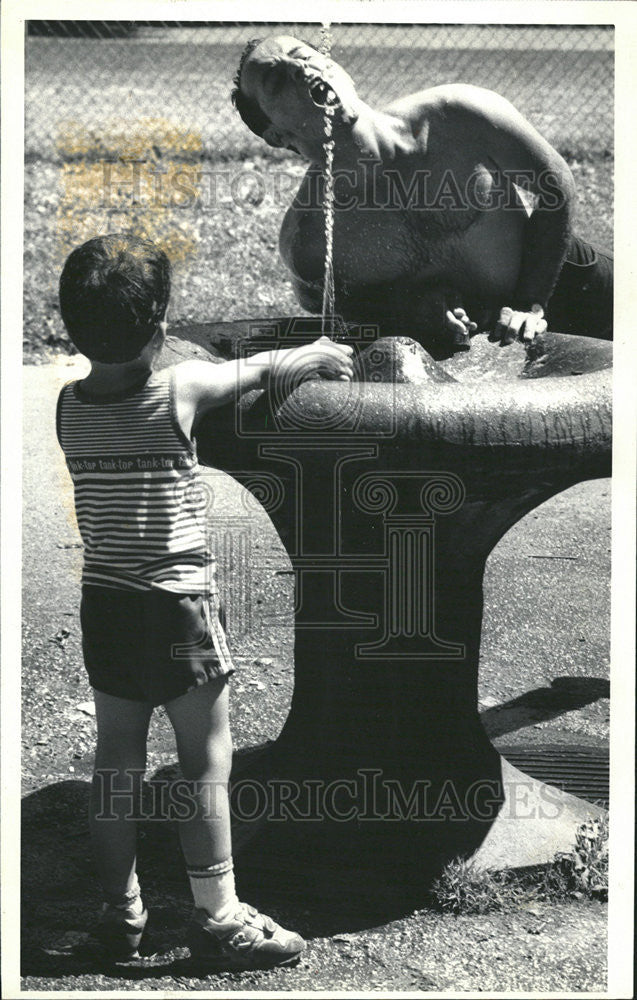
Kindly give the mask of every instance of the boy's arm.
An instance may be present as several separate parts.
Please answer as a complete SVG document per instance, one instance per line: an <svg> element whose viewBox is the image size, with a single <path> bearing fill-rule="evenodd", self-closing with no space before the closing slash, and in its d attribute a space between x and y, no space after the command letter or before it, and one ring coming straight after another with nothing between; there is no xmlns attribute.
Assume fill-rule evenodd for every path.
<svg viewBox="0 0 637 1000"><path fill-rule="evenodd" d="M350 380L352 376L352 348L342 344L336 344L323 337L313 343L296 348L260 352L250 357L216 364L204 361L187 361L175 367L177 419L189 438L194 425L204 413L238 399L245 392L256 389L267 389L275 384L286 392L291 392L301 381L325 375L334 379Z"/></svg>

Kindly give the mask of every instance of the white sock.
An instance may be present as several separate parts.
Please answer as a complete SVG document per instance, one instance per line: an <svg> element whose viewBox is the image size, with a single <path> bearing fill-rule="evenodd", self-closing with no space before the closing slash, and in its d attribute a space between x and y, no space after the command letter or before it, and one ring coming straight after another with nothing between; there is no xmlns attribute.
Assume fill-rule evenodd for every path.
<svg viewBox="0 0 637 1000"><path fill-rule="evenodd" d="M188 867L188 875L196 909L204 909L215 921L223 921L228 919L236 913L239 903L236 893L232 857L223 862L203 868Z"/></svg>

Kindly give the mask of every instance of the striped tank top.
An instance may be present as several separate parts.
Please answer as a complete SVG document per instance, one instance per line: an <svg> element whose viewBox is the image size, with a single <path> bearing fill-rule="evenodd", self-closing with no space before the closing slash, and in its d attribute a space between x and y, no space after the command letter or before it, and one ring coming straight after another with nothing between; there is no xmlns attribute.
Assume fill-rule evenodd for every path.
<svg viewBox="0 0 637 1000"><path fill-rule="evenodd" d="M57 433L73 483L77 521L84 546L83 583L138 591L157 588L178 593L214 594L214 560L206 540L205 515L207 504L205 484L200 477L195 444L187 438L178 423L175 407L175 368L152 373L144 382L117 394L95 398L84 393L79 382L68 383L59 394L57 410Z"/></svg>

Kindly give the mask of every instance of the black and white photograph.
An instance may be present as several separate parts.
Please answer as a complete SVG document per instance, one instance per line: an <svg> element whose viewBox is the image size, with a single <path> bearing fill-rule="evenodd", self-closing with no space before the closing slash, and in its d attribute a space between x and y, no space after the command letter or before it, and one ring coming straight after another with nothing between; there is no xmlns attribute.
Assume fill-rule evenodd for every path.
<svg viewBox="0 0 637 1000"><path fill-rule="evenodd" d="M630 174L637 13L619 2L321 2L311 11L286 3L6 1L2 13L2 884L3 996L339 995L632 997L633 895L635 535L635 190Z"/></svg>

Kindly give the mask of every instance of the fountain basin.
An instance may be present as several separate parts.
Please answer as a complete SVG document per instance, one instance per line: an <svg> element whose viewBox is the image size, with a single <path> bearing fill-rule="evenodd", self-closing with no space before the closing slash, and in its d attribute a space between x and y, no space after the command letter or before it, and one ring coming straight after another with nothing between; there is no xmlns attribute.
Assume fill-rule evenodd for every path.
<svg viewBox="0 0 637 1000"><path fill-rule="evenodd" d="M506 531L532 508L579 481L610 475L611 421L611 344L548 333L544 349L530 362L520 344L502 348L475 336L470 350L438 364L428 359L415 382L384 381L396 345L384 340L363 347L359 361L364 381L356 383L305 382L284 400L259 392L203 420L196 435L201 460L234 475L258 496L266 480L276 500L268 511L286 547L296 574L295 686L290 713L279 739L263 753L243 758L234 782L253 780L266 790L269 820L237 825L236 839L257 857L297 858L297 878L333 881L336 857L344 892L363 892L381 858L387 882L405 889L427 886L451 857L464 856L485 867L514 867L542 863L572 846L576 826L594 811L591 805L527 777L500 758L487 737L478 716L477 691L484 565L489 553ZM278 323L278 340L287 346L291 320ZM235 342L254 324L235 327ZM207 348L205 333L194 350Z"/></svg>

